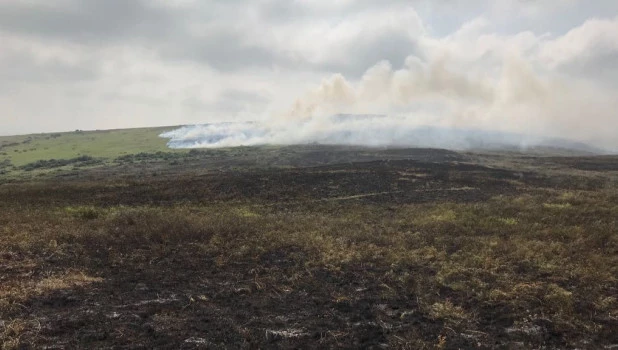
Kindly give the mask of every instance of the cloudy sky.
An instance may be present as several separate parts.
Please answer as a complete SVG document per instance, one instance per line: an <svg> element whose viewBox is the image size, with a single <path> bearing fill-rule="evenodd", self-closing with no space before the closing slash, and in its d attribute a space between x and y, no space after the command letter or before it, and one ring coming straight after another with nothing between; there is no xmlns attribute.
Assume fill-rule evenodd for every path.
<svg viewBox="0 0 618 350"><path fill-rule="evenodd" d="M0 0L0 134L184 124L239 120L287 120L339 113L373 113L413 117L420 123L515 131L568 137L618 148L618 0L547 0L261 0Z"/></svg>

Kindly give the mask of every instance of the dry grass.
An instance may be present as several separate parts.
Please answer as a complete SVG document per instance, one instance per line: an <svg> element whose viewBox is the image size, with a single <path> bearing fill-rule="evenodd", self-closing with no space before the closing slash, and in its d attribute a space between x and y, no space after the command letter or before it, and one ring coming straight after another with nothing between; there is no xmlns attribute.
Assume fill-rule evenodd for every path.
<svg viewBox="0 0 618 350"><path fill-rule="evenodd" d="M392 205L388 203L352 201L283 205L248 202L189 203L164 206L104 206L79 203L55 206L5 205L0 212L0 266L3 278L0 288L0 339L6 349L53 343L61 339L65 344L103 346L73 330L53 334L48 323L56 309L46 306L46 300L73 293L87 302L66 305L78 315L120 313L131 305L165 305L182 299L182 309L152 310L156 332L170 336L171 345L180 338L199 339L198 334L184 334L199 317L190 310L218 310L214 321L230 332L218 340L254 345L263 341L263 334L280 334L268 320L280 317L290 329L302 329L299 336L276 338L284 342L302 341L308 329L332 328L319 337L324 346L342 345L370 331L380 331L381 342L396 348L454 348L473 344L509 346L520 342L528 346L583 347L587 344L612 345L618 318L618 202L615 188L592 191L529 187L516 195L497 196L485 202L444 202ZM121 344L129 334L136 341L148 341L148 335L134 330L120 315L117 323L97 324L108 334L109 344ZM244 300L251 300L249 308L263 304L247 315L231 306ZM149 300L139 300L141 284L157 293ZM128 296L106 300L111 290ZM129 282L131 273L139 276L139 283ZM330 320L321 327L319 316ZM287 311L277 305L290 305Z"/></svg>

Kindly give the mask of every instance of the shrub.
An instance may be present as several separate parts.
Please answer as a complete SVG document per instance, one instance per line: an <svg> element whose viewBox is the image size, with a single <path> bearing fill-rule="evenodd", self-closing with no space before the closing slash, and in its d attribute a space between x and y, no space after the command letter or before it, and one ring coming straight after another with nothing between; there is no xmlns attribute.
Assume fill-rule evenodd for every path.
<svg viewBox="0 0 618 350"><path fill-rule="evenodd" d="M98 159L86 155L70 159L59 159L39 160L35 162L29 163L19 168L26 171L30 171L38 169L49 169L61 167L69 165L73 165L81 167L102 164L104 159Z"/></svg>
<svg viewBox="0 0 618 350"><path fill-rule="evenodd" d="M102 215L102 211L93 206L79 206L75 207L68 207L64 210L70 215L74 217L86 220L90 220L98 218Z"/></svg>

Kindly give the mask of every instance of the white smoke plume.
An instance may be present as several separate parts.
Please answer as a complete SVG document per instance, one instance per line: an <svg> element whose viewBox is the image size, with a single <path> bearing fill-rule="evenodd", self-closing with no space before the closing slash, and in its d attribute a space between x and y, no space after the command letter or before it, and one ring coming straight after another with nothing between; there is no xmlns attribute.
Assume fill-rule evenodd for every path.
<svg viewBox="0 0 618 350"><path fill-rule="evenodd" d="M402 67L395 67L387 61L378 62L357 79L347 78L341 74L334 74L296 100L289 111L252 123L226 123L187 127L162 135L171 139L170 147L215 147L268 144L320 143L380 146L424 146L454 148L458 149L499 144L526 146L545 143L556 138L585 142L606 150L618 150L618 50L618 17L611 20L592 19L562 36L538 35L528 32L507 36L484 32L488 24L481 20L466 25L452 35L439 39L424 35L417 38L418 52L408 57ZM382 117L345 117L353 114L372 115L387 115ZM594 74L600 70L607 73Z"/></svg>

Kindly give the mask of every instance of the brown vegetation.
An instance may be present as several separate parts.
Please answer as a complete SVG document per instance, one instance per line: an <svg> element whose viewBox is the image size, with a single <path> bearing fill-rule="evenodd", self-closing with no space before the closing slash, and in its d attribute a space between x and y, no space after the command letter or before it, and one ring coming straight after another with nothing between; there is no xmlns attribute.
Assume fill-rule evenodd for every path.
<svg viewBox="0 0 618 350"><path fill-rule="evenodd" d="M196 163L185 167L154 163L138 168L115 167L85 170L75 176L9 182L0 186L0 341L5 349L34 348L53 345L59 348L255 348L260 347L448 349L467 348L566 348L595 349L617 345L618 320L618 195L614 174L608 171L582 175L565 168L548 176L540 170L520 171L445 161L435 163L407 160L390 160L306 168L220 170ZM546 160L529 158L530 169Z"/></svg>

